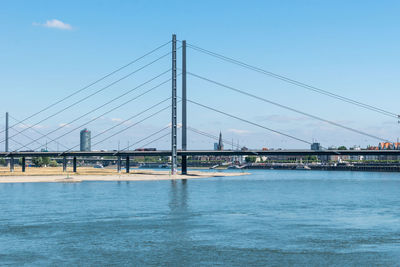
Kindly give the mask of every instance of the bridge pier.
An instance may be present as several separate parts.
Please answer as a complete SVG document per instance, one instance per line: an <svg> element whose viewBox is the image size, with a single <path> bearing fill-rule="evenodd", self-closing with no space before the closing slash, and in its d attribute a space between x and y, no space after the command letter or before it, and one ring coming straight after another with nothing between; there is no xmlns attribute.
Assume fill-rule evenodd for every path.
<svg viewBox="0 0 400 267"><path fill-rule="evenodd" d="M117 163L117 170L119 174L121 171L121 162L122 164L121 160L121 156L118 156Z"/></svg>
<svg viewBox="0 0 400 267"><path fill-rule="evenodd" d="M10 160L10 172L14 172L14 157L11 157Z"/></svg>
<svg viewBox="0 0 400 267"><path fill-rule="evenodd" d="M182 150L185 151L187 150L187 117L186 106L187 102L186 89L186 40L183 40L182 43ZM181 174L186 176L187 172L187 157L186 155L182 155L181 160Z"/></svg>
<svg viewBox="0 0 400 267"><path fill-rule="evenodd" d="M185 155L186 156L182 156L181 161L181 173L182 175L186 175L187 173L187 156Z"/></svg>
<svg viewBox="0 0 400 267"><path fill-rule="evenodd" d="M126 173L129 173L131 171L129 170L130 164L130 159L128 155L126 158Z"/></svg>
<svg viewBox="0 0 400 267"><path fill-rule="evenodd" d="M77 170L77 159L75 155L73 158L73 172L75 172L76 174Z"/></svg>
<svg viewBox="0 0 400 267"><path fill-rule="evenodd" d="M22 157L22 172L25 172L26 164L26 158L24 157Z"/></svg>
<svg viewBox="0 0 400 267"><path fill-rule="evenodd" d="M66 172L67 170L67 160L65 155L63 158L62 167L63 165L63 172Z"/></svg>

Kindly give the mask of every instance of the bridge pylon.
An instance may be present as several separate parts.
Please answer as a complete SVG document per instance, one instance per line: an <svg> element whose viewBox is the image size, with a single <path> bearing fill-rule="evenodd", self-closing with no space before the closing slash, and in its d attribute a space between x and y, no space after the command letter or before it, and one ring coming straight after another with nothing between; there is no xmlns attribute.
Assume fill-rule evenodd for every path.
<svg viewBox="0 0 400 267"><path fill-rule="evenodd" d="M9 116L8 112L6 112L5 121L5 152L9 152Z"/></svg>
<svg viewBox="0 0 400 267"><path fill-rule="evenodd" d="M182 150L185 151L187 150L187 108L186 81L186 40L183 40L182 43ZM181 174L183 175L187 174L187 157L186 155L182 155L181 160L182 158L181 165Z"/></svg>
<svg viewBox="0 0 400 267"><path fill-rule="evenodd" d="M171 174L174 175L177 173L177 91L176 93L177 87L177 75L176 70L177 72L176 59L176 36L174 33L172 36L172 110L171 139L172 137L171 144L171 153L172 151L171 160Z"/></svg>

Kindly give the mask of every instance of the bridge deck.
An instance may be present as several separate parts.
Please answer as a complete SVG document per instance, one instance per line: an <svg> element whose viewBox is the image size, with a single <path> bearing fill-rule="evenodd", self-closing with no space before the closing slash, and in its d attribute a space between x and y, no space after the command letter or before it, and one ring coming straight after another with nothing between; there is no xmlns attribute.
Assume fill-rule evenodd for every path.
<svg viewBox="0 0 400 267"><path fill-rule="evenodd" d="M228 156L245 155L268 156L275 156L280 155L293 156L314 155L318 156L325 155L396 155L400 156L400 150L248 150L244 151L238 150L226 150L222 151L208 150L188 150L186 151L178 151L178 156L186 155L191 156L209 155L210 156ZM123 157L130 156L134 157L137 156L170 156L172 151L164 150L159 151L97 151L83 152L79 151L59 152L0 152L0 157L56 157L63 156L70 157L113 156L119 156Z"/></svg>

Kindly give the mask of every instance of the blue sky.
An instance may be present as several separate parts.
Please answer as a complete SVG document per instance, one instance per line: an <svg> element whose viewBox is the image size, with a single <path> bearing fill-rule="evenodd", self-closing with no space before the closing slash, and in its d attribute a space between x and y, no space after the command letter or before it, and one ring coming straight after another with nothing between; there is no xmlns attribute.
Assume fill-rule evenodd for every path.
<svg viewBox="0 0 400 267"><path fill-rule="evenodd" d="M400 57L398 50L400 46L400 3L396 1L59 1L1 1L0 6L0 89L1 96L0 126L4 127L4 114L7 110L14 117L21 119L169 40L175 32L180 40L186 39L190 43L332 92L398 113ZM188 70L193 72L295 108L394 141L400 134L400 127L397 120L335 100L223 62L188 49ZM311 141L315 138L325 146L377 144L377 140L358 135L237 94L188 76L188 97L263 125ZM189 124L194 128L217 135L221 131L226 139L254 148L269 147L280 148L305 148L307 145L196 107L189 104ZM65 123L171 67L169 58L165 58L150 68L131 77L72 109L38 125L37 130L45 134ZM170 95L170 86L168 84L144 97L100 118L87 126L95 135ZM170 117L167 111L98 145L95 149L109 149L135 142L141 138L167 125ZM71 103L169 51L169 46L79 95L28 121L33 124ZM212 148L213 140L189 132L189 148ZM50 135L53 139L106 111L106 107ZM77 144L79 134L77 130L58 140L69 147ZM160 148L169 148L169 137L150 145ZM23 144L29 141L24 137L14 137ZM38 137L37 133L26 130L31 137ZM122 100L109 105L108 109L119 104ZM143 91L131 93L131 98ZM139 118L124 125L136 123ZM116 128L113 134L124 127ZM20 147L12 142L13 148Z"/></svg>

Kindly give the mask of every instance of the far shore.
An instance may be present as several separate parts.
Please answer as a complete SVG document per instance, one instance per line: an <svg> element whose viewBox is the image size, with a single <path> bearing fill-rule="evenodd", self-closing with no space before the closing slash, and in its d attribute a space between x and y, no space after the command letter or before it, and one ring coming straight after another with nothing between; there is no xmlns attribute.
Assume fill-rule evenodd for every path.
<svg viewBox="0 0 400 267"><path fill-rule="evenodd" d="M48 167L44 168L27 168L25 173L20 169L15 169L15 172L10 172L8 168L0 168L0 183L25 183L48 182L71 182L94 181L145 181L166 180L195 179L219 177L240 176L250 174L243 172L215 172L193 171L189 171L187 175L181 175L180 173L176 175L171 175L169 171L161 171L137 169L133 169L128 173L123 172L119 173L113 169L99 169L84 167L80 167L75 174L69 170L66 172L62 172L62 169L58 167Z"/></svg>

